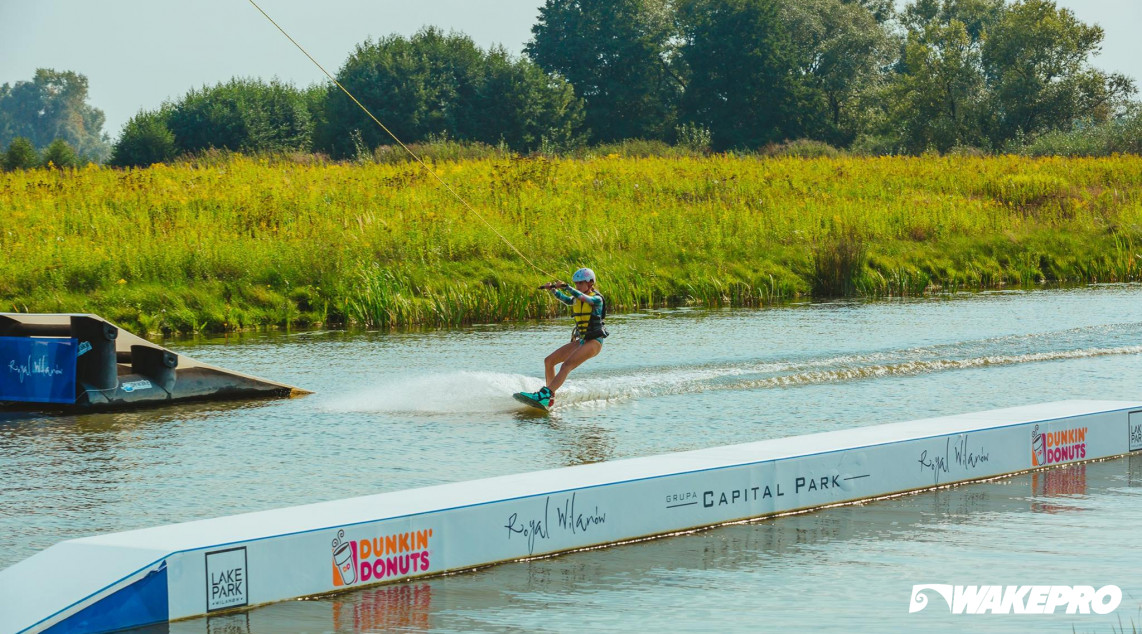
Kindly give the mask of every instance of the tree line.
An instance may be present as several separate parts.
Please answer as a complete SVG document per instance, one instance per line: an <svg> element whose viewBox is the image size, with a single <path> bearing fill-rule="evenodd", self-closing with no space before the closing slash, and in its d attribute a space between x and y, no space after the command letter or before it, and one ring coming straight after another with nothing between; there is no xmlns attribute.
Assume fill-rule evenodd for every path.
<svg viewBox="0 0 1142 634"><path fill-rule="evenodd" d="M1099 51L1104 34L1100 27L1087 25L1052 0L915 0L896 13L892 0L546 0L525 53L545 70L566 77L586 106L584 124L596 143L633 137L675 140L689 125L709 130L714 150L756 148L790 139L812 139L874 153L945 152L964 145L992 152L1047 132L1070 129L1077 121L1104 122L1123 112L1135 88L1132 79L1093 68L1090 58Z"/></svg>
<svg viewBox="0 0 1142 634"><path fill-rule="evenodd" d="M6 170L50 165L66 167L85 162L98 162L104 160L110 153L110 140L102 130L105 119L103 112L87 104L88 82L85 76L69 71L59 72L48 69L38 69L33 80L0 85L0 147L7 148L0 163Z"/></svg>
<svg viewBox="0 0 1142 634"><path fill-rule="evenodd" d="M526 152L639 139L717 150L752 150L790 140L807 139L871 154L945 152L963 148L998 152L1080 126L1100 126L1128 114L1136 88L1131 78L1098 70L1091 63L1105 36L1100 27L1085 24L1052 0L914 0L898 12L892 0L545 0L522 56L512 56L501 47L482 50L466 35L427 28L410 37L392 36L359 44L337 73L337 80L403 141L412 143L444 138ZM0 145L24 137L37 149L61 138L81 155L117 165L145 165L212 148L243 152L320 152L339 159L370 154L393 141L334 84L301 89L274 81L242 79L190 91L182 99L133 116L113 145L101 135L102 113L86 104L86 78L42 69L33 81L0 87Z"/></svg>

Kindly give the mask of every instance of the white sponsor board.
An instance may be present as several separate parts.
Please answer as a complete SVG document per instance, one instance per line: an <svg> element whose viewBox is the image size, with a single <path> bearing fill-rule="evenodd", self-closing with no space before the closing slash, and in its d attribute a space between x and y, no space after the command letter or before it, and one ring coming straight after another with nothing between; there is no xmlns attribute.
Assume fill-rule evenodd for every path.
<svg viewBox="0 0 1142 634"><path fill-rule="evenodd" d="M1132 425L1142 403L1068 401L1057 403L885 425L473 481L67 541L0 573L0 615L9 605L21 608L22 620L0 616L0 631L51 625L103 598L115 588L113 582L165 562L168 582L169 620L201 615L211 610L266 603L640 538L798 510L805 510L1130 452ZM39 571L53 570L60 557L69 556L73 570L95 570L86 586L63 589L41 581ZM215 596L218 571L231 572ZM238 554L242 554L239 588L237 582ZM118 555L99 559L104 549Z"/></svg>

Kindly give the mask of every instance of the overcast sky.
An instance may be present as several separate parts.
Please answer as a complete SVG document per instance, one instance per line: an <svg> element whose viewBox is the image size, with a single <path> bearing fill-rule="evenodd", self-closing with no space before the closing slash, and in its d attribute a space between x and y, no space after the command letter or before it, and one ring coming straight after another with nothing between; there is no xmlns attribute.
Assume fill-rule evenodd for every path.
<svg viewBox="0 0 1142 634"><path fill-rule="evenodd" d="M0 84L32 79L37 67L76 71L89 77L89 103L107 113L105 131L115 138L126 121L141 109L154 110L165 100L176 100L192 88L218 83L236 77L278 78L302 87L322 80L324 76L245 0L0 0ZM357 43L395 33L409 36L426 24L467 33L481 48L499 43L518 55L528 38L543 0L256 0L258 4L334 75ZM1101 25L1106 33L1102 54L1094 59L1095 66L1142 80L1142 0L1058 0L1058 4L1072 9L1080 20Z"/></svg>

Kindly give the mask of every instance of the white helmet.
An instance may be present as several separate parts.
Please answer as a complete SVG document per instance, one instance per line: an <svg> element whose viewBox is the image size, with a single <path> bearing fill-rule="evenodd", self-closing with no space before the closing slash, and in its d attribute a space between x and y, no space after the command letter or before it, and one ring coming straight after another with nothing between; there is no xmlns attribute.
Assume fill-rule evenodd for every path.
<svg viewBox="0 0 1142 634"><path fill-rule="evenodd" d="M573 282L592 282L596 279L593 271L588 268L580 268L574 272L572 278Z"/></svg>

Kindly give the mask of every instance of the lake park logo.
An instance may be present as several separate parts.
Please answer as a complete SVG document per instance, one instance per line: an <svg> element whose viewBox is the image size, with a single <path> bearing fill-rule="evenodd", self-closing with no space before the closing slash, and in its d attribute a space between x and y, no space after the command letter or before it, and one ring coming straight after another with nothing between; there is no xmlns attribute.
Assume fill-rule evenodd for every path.
<svg viewBox="0 0 1142 634"><path fill-rule="evenodd" d="M1142 448L1142 412L1131 412L1128 417L1129 423L1128 427L1129 433L1129 451L1136 451Z"/></svg>
<svg viewBox="0 0 1142 634"><path fill-rule="evenodd" d="M1031 434L1031 448L1032 466L1038 467L1065 462L1086 459L1086 445L1085 440L1088 427L1074 427L1052 432L1040 433L1039 425L1035 425Z"/></svg>
<svg viewBox="0 0 1142 634"><path fill-rule="evenodd" d="M427 572L430 566L430 543L433 533L433 529L428 529L348 541L343 530L339 530L332 544L333 586L339 587L388 578L397 578L416 573Z"/></svg>
<svg viewBox="0 0 1142 634"><path fill-rule="evenodd" d="M231 549L206 553L205 559L207 590L207 612L222 609L248 605L248 589L247 556L245 546Z"/></svg>
<svg viewBox="0 0 1142 634"><path fill-rule="evenodd" d="M1119 607L1122 597L1122 590L1116 585L1106 585L1096 590L1093 586L1004 586L1000 585L956 586L948 584L919 584L913 586L908 613L920 612L928 606L929 598L924 592L931 591L943 598L952 614L1054 614L1057 609L1065 607L1065 614L1109 614Z"/></svg>

